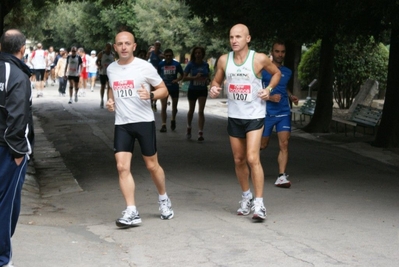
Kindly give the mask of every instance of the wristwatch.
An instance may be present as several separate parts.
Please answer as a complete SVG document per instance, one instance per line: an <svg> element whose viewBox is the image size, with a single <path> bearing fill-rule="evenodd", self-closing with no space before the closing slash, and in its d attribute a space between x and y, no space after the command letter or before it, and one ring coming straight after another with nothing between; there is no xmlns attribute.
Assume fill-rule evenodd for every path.
<svg viewBox="0 0 399 267"><path fill-rule="evenodd" d="M154 98L154 94L152 93L150 93L150 99L153 100Z"/></svg>

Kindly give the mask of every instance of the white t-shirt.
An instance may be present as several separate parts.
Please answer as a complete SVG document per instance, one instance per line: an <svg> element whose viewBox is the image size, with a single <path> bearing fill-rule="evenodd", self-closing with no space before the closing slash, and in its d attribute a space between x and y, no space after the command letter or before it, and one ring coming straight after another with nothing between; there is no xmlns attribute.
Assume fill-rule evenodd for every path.
<svg viewBox="0 0 399 267"><path fill-rule="evenodd" d="M230 52L228 56L225 74L226 80L226 89L228 97L228 117L240 119L257 119L265 117L266 106L266 102L258 97L258 92L262 89L262 79L256 76L253 67L253 61L255 54L254 50L250 50L244 63L238 66L234 61L234 52Z"/></svg>
<svg viewBox="0 0 399 267"><path fill-rule="evenodd" d="M146 100L141 100L136 91L140 89L142 84L150 93L150 85L155 86L159 85L162 81L162 79L157 72L157 70L148 62L139 58L135 57L131 63L126 65L120 65L118 61L110 64L107 69L107 73L109 80L109 84L113 93L115 104L115 125L121 125L130 123L145 122L149 122L154 121L154 113L151 107L151 103L150 99Z"/></svg>
<svg viewBox="0 0 399 267"><path fill-rule="evenodd" d="M88 72L91 73L96 73L97 71L97 58L96 56L94 57L91 56L87 58L88 60Z"/></svg>

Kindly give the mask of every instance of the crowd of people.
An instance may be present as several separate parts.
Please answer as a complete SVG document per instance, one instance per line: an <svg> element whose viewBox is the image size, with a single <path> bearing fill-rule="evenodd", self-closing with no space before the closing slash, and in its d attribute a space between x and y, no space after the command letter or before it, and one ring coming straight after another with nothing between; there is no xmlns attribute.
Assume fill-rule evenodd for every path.
<svg viewBox="0 0 399 267"><path fill-rule="evenodd" d="M228 100L227 130L234 159L235 171L242 193L237 215L248 215L253 212L252 220L261 221L266 220L266 208L263 201L264 173L260 158L260 150L267 148L274 127L277 133L280 151L277 158L278 166L278 175L275 186L286 188L292 186L286 173L288 158L288 142L291 130L290 103L298 104L298 99L286 88L292 72L283 65L285 54L285 45L283 41L277 41L272 45L271 58L263 53L258 53L248 48L251 38L248 27L239 23L230 29L230 43L232 51L218 58L213 77L205 57L205 48L198 46L193 48L188 62L185 68L176 60L172 49L161 50L161 42L157 41L147 50L138 50L134 34L125 30L116 34L114 44L109 43L97 54L94 49L88 56L83 47L72 46L69 51L61 47L57 54L52 46L45 50L39 42L29 55L25 56L25 37L19 30L8 30L1 36L0 65L0 155L2 164L0 170L0 237L5 241L0 246L0 266L10 266L12 256L10 239L14 232L19 214L22 186L26 170L26 163L32 151L33 144L31 98L31 88L33 83L39 98L43 96L49 78L52 85L58 82L60 96L66 96L66 88L69 83L69 105L86 95L87 84L93 89L98 74L100 82L100 108L104 108L104 93L106 97L106 108L115 114L114 139L114 151L120 186L126 205L121 217L116 220L117 227L126 228L141 224L141 219L135 201L135 184L131 170L131 166L136 138L139 143L142 157L158 192L158 200L161 219L168 220L174 217L171 201L166 191L165 173L158 161L156 138L155 113L157 99L162 103L160 133L167 133L167 115L168 97L172 99L172 114L170 122L170 130L175 131L180 82L189 81L187 96L189 104L187 119L186 138L191 140L194 111L198 100L198 142L204 142L205 108L207 97L217 98L224 89ZM250 179L254 186L251 192Z"/></svg>
<svg viewBox="0 0 399 267"><path fill-rule="evenodd" d="M35 47L30 47L30 52L24 55L24 60L26 64L30 69L32 74L31 79L33 88L36 89L37 97L44 97L44 88L50 84L52 86L58 83L58 91L60 96L66 96L66 88L69 83L69 99L68 103L78 102L79 97L86 97L86 90L90 85L90 91L93 92L98 76L100 79L101 87L100 92L101 102L100 107L104 107L104 92L107 81L103 82L101 75L105 75L106 66L115 60L114 54L111 50L111 45L107 44L104 50L99 53L100 57L97 56L97 52L93 49L88 56L83 47L72 46L69 50L66 48L60 48L56 53L52 45L48 49L44 49L42 43L37 43ZM101 55L106 54L103 63L101 63Z"/></svg>

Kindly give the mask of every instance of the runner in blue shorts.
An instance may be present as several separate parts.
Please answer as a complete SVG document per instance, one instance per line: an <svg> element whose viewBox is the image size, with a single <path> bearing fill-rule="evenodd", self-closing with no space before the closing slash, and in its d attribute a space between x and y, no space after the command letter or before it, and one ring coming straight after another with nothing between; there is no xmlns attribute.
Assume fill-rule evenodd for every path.
<svg viewBox="0 0 399 267"><path fill-rule="evenodd" d="M169 94L172 99L172 109L171 128L172 132L176 127L176 120L177 108L179 97L179 81L181 81L183 77L183 71L182 67L179 62L173 59L174 55L172 49L165 49L164 54L165 60L161 61L158 66L158 72L162 78L167 87ZM161 99L162 110L161 108L162 127L159 132L166 132L167 130L166 125L167 115L166 111L167 107L167 101L168 97Z"/></svg>
<svg viewBox="0 0 399 267"><path fill-rule="evenodd" d="M287 179L288 175L285 173L288 160L288 141L290 137L291 129L290 101L297 105L299 99L287 91L287 85L292 73L290 69L282 65L285 57L285 44L281 41L277 41L273 44L271 53L272 57L272 62L278 67L281 72L281 78L277 87L271 92L269 100L267 101L265 123L261 144L261 149L265 149L268 145L273 128L275 127L278 137L280 150L278 155L279 175L275 183L276 186L284 188L288 188L291 186L291 182ZM270 81L271 76L268 72L264 71L262 73L262 82L267 85Z"/></svg>

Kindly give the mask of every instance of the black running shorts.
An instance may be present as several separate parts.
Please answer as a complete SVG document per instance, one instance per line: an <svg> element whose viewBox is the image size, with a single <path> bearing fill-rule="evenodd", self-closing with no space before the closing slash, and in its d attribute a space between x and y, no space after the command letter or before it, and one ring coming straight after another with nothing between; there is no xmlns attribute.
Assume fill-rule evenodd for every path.
<svg viewBox="0 0 399 267"><path fill-rule="evenodd" d="M246 133L252 131L257 130L263 128L264 124L264 118L252 119L248 120L246 119L242 119L230 118L229 116L228 121L228 125L227 129L229 136L235 137L238 138L246 138Z"/></svg>
<svg viewBox="0 0 399 267"><path fill-rule="evenodd" d="M141 148L141 152L143 156L153 156L157 151L156 143L155 122L154 121L150 122L145 122L133 123L121 125L115 125L114 134L114 153L121 152L129 152L133 153L134 149L135 141L137 139Z"/></svg>

